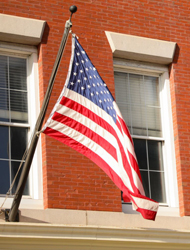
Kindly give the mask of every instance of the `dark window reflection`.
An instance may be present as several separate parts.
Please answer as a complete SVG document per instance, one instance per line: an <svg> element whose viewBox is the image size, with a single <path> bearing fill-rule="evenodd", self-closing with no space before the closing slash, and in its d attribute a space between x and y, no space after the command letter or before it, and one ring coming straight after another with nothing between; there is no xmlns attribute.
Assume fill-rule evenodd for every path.
<svg viewBox="0 0 190 250"><path fill-rule="evenodd" d="M0 172L1 170L0 179L0 194L6 194L10 187L10 178L9 165L9 161L0 160Z"/></svg>
<svg viewBox="0 0 190 250"><path fill-rule="evenodd" d="M12 161L11 164L11 184L17 172L20 165L20 162L16 162ZM18 184L20 177L23 167L23 164L18 174L14 185L12 190L12 194L14 194L16 190L16 188ZM24 195L28 195L29 193L29 182L28 179L24 190L23 196Z"/></svg>

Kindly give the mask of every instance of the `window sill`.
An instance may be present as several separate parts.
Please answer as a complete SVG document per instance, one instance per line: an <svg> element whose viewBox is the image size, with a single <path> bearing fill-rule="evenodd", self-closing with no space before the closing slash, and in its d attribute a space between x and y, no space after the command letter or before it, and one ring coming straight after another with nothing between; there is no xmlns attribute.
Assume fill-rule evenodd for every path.
<svg viewBox="0 0 190 250"><path fill-rule="evenodd" d="M20 204L19 209L43 209L43 200L41 199L33 199L29 196L23 196L23 197ZM12 205L13 199L14 198L7 198L6 202L4 204L2 209L10 209ZM0 206L1 206L5 199L5 197L0 197Z"/></svg>
<svg viewBox="0 0 190 250"><path fill-rule="evenodd" d="M160 216L167 216L176 217L180 217L179 214L179 208L177 207L169 207L165 205L161 205L160 203L157 215L157 217ZM139 214L139 212L138 212L134 210L133 211L132 204L130 203L122 203L122 209L123 213L130 214Z"/></svg>

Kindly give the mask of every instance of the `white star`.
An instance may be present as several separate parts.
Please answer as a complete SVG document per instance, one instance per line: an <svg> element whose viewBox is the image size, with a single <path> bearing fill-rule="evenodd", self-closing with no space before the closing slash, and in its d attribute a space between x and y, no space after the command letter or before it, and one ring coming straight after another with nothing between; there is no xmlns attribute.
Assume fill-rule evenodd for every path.
<svg viewBox="0 0 190 250"><path fill-rule="evenodd" d="M89 76L90 79L93 79L91 78L93 77Z"/></svg>
<svg viewBox="0 0 190 250"><path fill-rule="evenodd" d="M96 69L97 68L93 67L93 70L96 71Z"/></svg>
<svg viewBox="0 0 190 250"><path fill-rule="evenodd" d="M86 59L86 62L88 62L88 59Z"/></svg>
<svg viewBox="0 0 190 250"><path fill-rule="evenodd" d="M84 65L84 60L82 60L81 61Z"/></svg>
<svg viewBox="0 0 190 250"><path fill-rule="evenodd" d="M85 54L85 51L82 51L83 54Z"/></svg>
<svg viewBox="0 0 190 250"><path fill-rule="evenodd" d="M77 53L78 57L80 54L78 51Z"/></svg>
<svg viewBox="0 0 190 250"><path fill-rule="evenodd" d="M101 93L102 94L103 94L102 90Z"/></svg>
<svg viewBox="0 0 190 250"><path fill-rule="evenodd" d="M115 117L115 114L112 115Z"/></svg>
<svg viewBox="0 0 190 250"><path fill-rule="evenodd" d="M91 97L92 96L95 94L91 93Z"/></svg>
<svg viewBox="0 0 190 250"><path fill-rule="evenodd" d="M92 67L89 68L92 70Z"/></svg>
<svg viewBox="0 0 190 250"><path fill-rule="evenodd" d="M97 95L100 93L96 92Z"/></svg>
<svg viewBox="0 0 190 250"><path fill-rule="evenodd" d="M83 70L80 70L81 73L83 73Z"/></svg>
<svg viewBox="0 0 190 250"><path fill-rule="evenodd" d="M82 87L80 88L83 90L86 88Z"/></svg>
<svg viewBox="0 0 190 250"><path fill-rule="evenodd" d="M76 62L76 66L78 66L80 64Z"/></svg>
<svg viewBox="0 0 190 250"><path fill-rule="evenodd" d="M76 77L77 73L76 72L73 73Z"/></svg>
<svg viewBox="0 0 190 250"><path fill-rule="evenodd" d="M85 76L84 78L85 82L87 79Z"/></svg>
<svg viewBox="0 0 190 250"><path fill-rule="evenodd" d="M106 108L109 110L109 107Z"/></svg>
<svg viewBox="0 0 190 250"><path fill-rule="evenodd" d="M103 103L101 102L103 101L99 100L100 103Z"/></svg>
<svg viewBox="0 0 190 250"><path fill-rule="evenodd" d="M74 83L72 82L69 84L74 85Z"/></svg>
<svg viewBox="0 0 190 250"><path fill-rule="evenodd" d="M96 86L94 82L93 84L94 88Z"/></svg>
<svg viewBox="0 0 190 250"><path fill-rule="evenodd" d="M81 82L80 78L79 80L78 78L77 82Z"/></svg>
<svg viewBox="0 0 190 250"><path fill-rule="evenodd" d="M106 102L106 99L103 100Z"/></svg>
<svg viewBox="0 0 190 250"><path fill-rule="evenodd" d="M97 83L97 87L98 86L101 84Z"/></svg>
<svg viewBox="0 0 190 250"><path fill-rule="evenodd" d="M95 78L96 78L95 74L94 77Z"/></svg>
<svg viewBox="0 0 190 250"><path fill-rule="evenodd" d="M105 86L106 86L105 82L104 85Z"/></svg>
<svg viewBox="0 0 190 250"><path fill-rule="evenodd" d="M91 88L91 86L89 85L86 86L89 88Z"/></svg>
<svg viewBox="0 0 190 250"><path fill-rule="evenodd" d="M86 71L88 71L88 68L86 68Z"/></svg>
<svg viewBox="0 0 190 250"><path fill-rule="evenodd" d="M109 101L109 99L107 98L108 103Z"/></svg>

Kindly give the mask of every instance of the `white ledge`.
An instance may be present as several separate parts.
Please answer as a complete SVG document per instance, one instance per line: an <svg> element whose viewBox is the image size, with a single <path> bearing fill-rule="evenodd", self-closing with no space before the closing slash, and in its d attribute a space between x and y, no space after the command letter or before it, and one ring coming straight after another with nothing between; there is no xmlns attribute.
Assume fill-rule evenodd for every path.
<svg viewBox="0 0 190 250"><path fill-rule="evenodd" d="M142 37L123 34L119 33L105 31L108 40L114 57L118 57L128 59L134 60L143 61L154 63L164 64L166 65L172 62L173 60L174 53L175 51L176 43L161 40L153 39Z"/></svg>
<svg viewBox="0 0 190 250"><path fill-rule="evenodd" d="M45 25L45 21L28 18L19 17L10 15L0 14L0 24L1 22L0 29L0 40L2 41L18 43L26 44L31 45L38 45L41 41Z"/></svg>
<svg viewBox="0 0 190 250"><path fill-rule="evenodd" d="M19 223L7 223L9 222L0 224L0 240L2 249L20 249L21 244L23 249L35 249L40 246L41 247L36 249L64 249L67 245L67 249L107 249L167 249L189 249L190 245L190 232L181 231L145 229L133 229L135 228L122 229L107 227L78 226L58 225Z"/></svg>

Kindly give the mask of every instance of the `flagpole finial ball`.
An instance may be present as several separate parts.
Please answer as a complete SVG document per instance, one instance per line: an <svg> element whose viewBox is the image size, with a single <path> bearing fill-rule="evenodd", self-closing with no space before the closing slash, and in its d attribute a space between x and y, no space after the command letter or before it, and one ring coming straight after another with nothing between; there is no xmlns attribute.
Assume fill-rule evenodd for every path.
<svg viewBox="0 0 190 250"><path fill-rule="evenodd" d="M77 11L77 7L74 5L70 7L70 11L72 14L76 12Z"/></svg>

